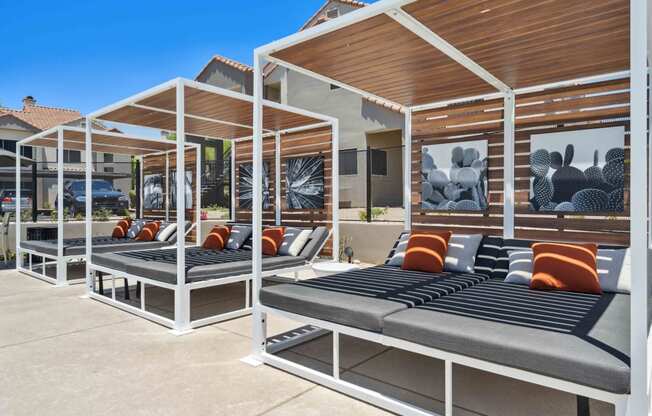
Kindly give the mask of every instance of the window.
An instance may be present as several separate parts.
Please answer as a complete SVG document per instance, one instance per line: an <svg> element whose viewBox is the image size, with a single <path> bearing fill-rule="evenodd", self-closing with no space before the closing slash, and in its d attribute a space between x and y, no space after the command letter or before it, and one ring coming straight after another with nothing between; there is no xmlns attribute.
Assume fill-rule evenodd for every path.
<svg viewBox="0 0 652 416"><path fill-rule="evenodd" d="M15 153L16 151L16 141L12 140L0 140L2 149Z"/></svg>
<svg viewBox="0 0 652 416"><path fill-rule="evenodd" d="M22 156L27 158L32 159L33 157L33 148L30 146L24 146L22 147L21 148L21 152Z"/></svg>
<svg viewBox="0 0 652 416"><path fill-rule="evenodd" d="M104 163L113 163L114 161L114 155L110 153L104 153L103 159L104 157Z"/></svg>
<svg viewBox="0 0 652 416"><path fill-rule="evenodd" d="M371 165L372 175L383 176L387 176L387 152L383 150L376 149L372 149L371 151L372 167Z"/></svg>
<svg viewBox="0 0 652 416"><path fill-rule="evenodd" d="M64 163L81 163L81 153L80 151L72 150L64 150Z"/></svg>
<svg viewBox="0 0 652 416"><path fill-rule="evenodd" d="M327 9L326 15L328 19L334 19L338 17L339 17L339 9L335 8L333 8L328 10Z"/></svg>
<svg viewBox="0 0 652 416"><path fill-rule="evenodd" d="M271 101L277 102L280 103L281 101L281 84L280 82L278 83L270 84L265 86L264 91L265 98Z"/></svg>
<svg viewBox="0 0 652 416"><path fill-rule="evenodd" d="M358 158L357 153L357 149L348 149L340 151L340 175L356 175L358 172L357 162Z"/></svg>

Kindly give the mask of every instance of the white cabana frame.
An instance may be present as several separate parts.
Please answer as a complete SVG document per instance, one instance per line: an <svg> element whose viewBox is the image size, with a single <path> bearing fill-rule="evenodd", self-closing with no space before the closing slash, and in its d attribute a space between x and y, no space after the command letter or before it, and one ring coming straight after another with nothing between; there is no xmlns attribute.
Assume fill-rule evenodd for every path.
<svg viewBox="0 0 652 416"><path fill-rule="evenodd" d="M615 79L629 74L631 82L630 108L631 134L631 223L630 227L632 259L631 278L631 394L619 395L571 382L427 347L410 342L283 311L260 304L258 294L254 293L254 323L252 353L244 360L254 365L266 363L352 396L401 414L412 415L428 415L432 413L366 388L341 380L339 376L339 333L441 359L445 362L445 416L453 415L452 364L463 365L614 404L617 416L649 414L650 368L648 364L648 242L648 137L647 124L648 26L649 0L629 0L629 31L630 55L629 68L621 68L621 72L597 71L589 76L582 74L570 79L558 79L553 82L512 87L488 71L406 12L403 6L412 6L420 0L381 0L337 18L258 48L254 52L254 166L262 162L263 70L265 62L271 62L302 74L349 90L372 100L385 102L406 114L405 145L411 144L411 116L413 112L478 99L504 98L504 142L505 148L504 181L504 238L514 238L514 169L515 95L528 92L571 85L581 82ZM338 31L379 16L387 16L433 47L433 52L442 53L498 91L479 95L452 97L448 100L406 105L301 66L274 56L302 43L322 37L334 40ZM333 375L324 374L266 352L266 334L267 314L273 314L329 330L333 333ZM411 223L410 205L410 158L408 150L405 156L405 224L408 231ZM254 265L255 287L260 288L262 281L260 244L254 250ZM254 221L261 222L261 198L254 199ZM254 184L260 182L261 169L254 171Z"/></svg>
<svg viewBox="0 0 652 416"><path fill-rule="evenodd" d="M71 262L85 262L87 257L85 254L71 255L64 255L64 214L63 210L64 166L64 150L82 150L86 148L83 139L86 132L85 128L81 127L60 125L21 140L17 142L17 153L24 146L48 148L55 148L57 152L57 228L57 256L35 250L21 247L22 227L20 215L21 210L20 201L16 202L16 270L60 287L84 282L85 278L67 280L67 265ZM171 144L163 139L148 138L111 131L91 129L91 135L103 137L102 143L97 143L91 150L91 156L93 151L99 151L116 154L132 155L141 158L143 154L160 152L162 148ZM20 191L21 181L21 170L17 164L16 175L17 190ZM54 278L47 275L46 267L55 265L56 274ZM33 259L36 255L42 259L38 265L34 264ZM24 264L24 255L27 255L27 265ZM116 143L110 143L106 141L115 139ZM35 270L35 266L39 267L40 272ZM92 171L92 156L90 167Z"/></svg>
<svg viewBox="0 0 652 416"><path fill-rule="evenodd" d="M253 274L249 273L222 278L189 283L185 279L185 243L178 238L176 247L177 253L177 284L162 283L142 276L136 276L88 262L87 279L87 293L90 297L170 328L175 335L183 335L199 327L250 314L252 310L251 285ZM182 193L186 135L232 141L231 179L234 184L235 172L235 143L252 139L253 127L246 114L253 106L253 97L244 94L182 78L176 78L96 111L87 116L87 124L97 121L114 122L158 129L176 134L177 207L185 206ZM269 128L264 129L264 137L275 137L277 154L282 135L331 126L333 139L333 172L338 172L338 161L339 123L334 118L263 99L264 106L278 113L275 120L271 120ZM230 284L245 281L245 304L242 309L193 320L190 315L190 295L193 290ZM110 274L113 278L125 278L141 283L140 308L115 300L115 291L111 298L95 294L95 276L97 272ZM145 309L145 284L174 291L174 320ZM200 95L204 101L220 97L231 100L231 104L246 107L244 115L229 107L223 119L194 112L189 107L202 112L218 111L222 109L204 105L193 97ZM337 209L333 209L331 238L334 259L339 254L339 221ZM262 223L253 216L253 245L260 247ZM311 266L307 265L268 271L263 276L269 276L285 273L296 273ZM333 207L338 206L339 175L332 174ZM185 220L185 210L177 210L177 228L182 227ZM254 183L254 201L261 196L260 183ZM231 219L235 219L235 194L231 194ZM276 204L276 223L280 224L280 197ZM276 174L277 199L281 186L280 175ZM260 172L262 164L254 164L254 171ZM155 100L156 104L142 104L147 100ZM87 222L86 234L91 236L91 230ZM171 93L175 94L174 104L170 102ZM92 140L89 132L86 141L91 144ZM225 116L237 116L237 121ZM91 169L87 165L87 180ZM283 119L283 115L290 117L289 121ZM92 247L87 247L88 254L92 251ZM201 244L199 237L196 243Z"/></svg>

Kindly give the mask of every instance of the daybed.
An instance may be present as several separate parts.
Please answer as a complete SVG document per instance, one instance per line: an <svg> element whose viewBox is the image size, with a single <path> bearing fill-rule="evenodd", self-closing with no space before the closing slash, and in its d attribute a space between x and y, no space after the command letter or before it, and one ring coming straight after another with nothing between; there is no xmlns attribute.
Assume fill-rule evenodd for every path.
<svg viewBox="0 0 652 416"><path fill-rule="evenodd" d="M187 248L185 252L186 275L185 281L188 292L195 289L245 282L245 308L230 313L225 316L218 315L190 322L192 326L196 327L247 314L251 311L249 287L252 277L251 270L252 252L250 236L239 249L226 249L219 251L196 247ZM125 308L123 303L115 300L115 286L108 298L103 290L103 275L110 275L112 279L122 278L136 281L143 284L140 296L144 293L145 284L176 291L177 279L177 251L172 249L160 249L158 250L144 250L115 253L92 254L91 270L99 275L99 290L94 290L91 295L96 299L108 302L115 306ZM264 256L262 265L265 275L271 276L275 274L297 272L309 266L319 254L330 236L329 230L325 227L316 227L310 234L301 251L295 256L290 255ZM125 309L173 328L173 322L146 310L143 300L138 311L134 307Z"/></svg>
<svg viewBox="0 0 652 416"><path fill-rule="evenodd" d="M293 283L265 287L259 292L263 312L277 314L328 330L420 353L451 362L510 375L517 371L526 372L534 379L541 376L563 383L569 383L590 397L616 399L630 392L629 329L630 294L621 293L588 294L560 291L541 291L504 281L508 267L508 251L531 246L531 241L485 237L478 249L474 274L446 273L435 274L403 270L399 267L386 265ZM269 362L289 369L281 358L268 355ZM334 369L336 379L339 373Z"/></svg>

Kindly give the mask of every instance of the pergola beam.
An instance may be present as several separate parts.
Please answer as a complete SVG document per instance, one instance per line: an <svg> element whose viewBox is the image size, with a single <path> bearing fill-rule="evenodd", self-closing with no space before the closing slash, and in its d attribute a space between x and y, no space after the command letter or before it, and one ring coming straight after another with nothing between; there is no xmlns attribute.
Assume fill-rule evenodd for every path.
<svg viewBox="0 0 652 416"><path fill-rule="evenodd" d="M382 102L385 102L392 106L399 108L404 112L406 108L406 106L361 89L329 77L309 70L270 55L265 55L265 59L271 62L291 70L322 82L334 85L362 96L362 97L371 99Z"/></svg>
<svg viewBox="0 0 652 416"><path fill-rule="evenodd" d="M433 32L415 18L400 8L395 8L388 11L386 14L407 29L437 49L444 54L476 75L489 84L493 86L499 91L505 93L510 92L511 88L474 61L445 40Z"/></svg>

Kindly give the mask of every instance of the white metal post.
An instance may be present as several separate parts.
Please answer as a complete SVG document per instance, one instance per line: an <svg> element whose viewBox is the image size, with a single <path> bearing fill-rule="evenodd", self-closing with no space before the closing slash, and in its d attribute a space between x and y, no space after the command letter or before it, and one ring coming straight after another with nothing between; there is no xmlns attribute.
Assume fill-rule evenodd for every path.
<svg viewBox="0 0 652 416"><path fill-rule="evenodd" d="M140 195L140 199L141 203L140 204L139 211L137 214L137 218L141 218L140 219L144 218L144 181L143 183L144 177L144 172L143 174L144 166L144 157L140 155L140 168L138 173L141 186L139 191Z"/></svg>
<svg viewBox="0 0 652 416"><path fill-rule="evenodd" d="M21 178L22 174L21 169L21 146L20 142L16 142L16 149L16 198L15 209L16 207L15 218L15 249L16 269L23 267L23 257L20 250L20 244L22 236L21 211ZM32 179L36 181L36 178Z"/></svg>
<svg viewBox="0 0 652 416"><path fill-rule="evenodd" d="M515 96L513 92L507 92L504 98L504 189L503 228L503 238L514 238L515 191L514 193L515 179L515 171L514 167L515 163L514 159L515 155Z"/></svg>
<svg viewBox="0 0 652 416"><path fill-rule="evenodd" d="M648 276L647 263L648 253L646 232L647 228L647 172L648 168L647 151L647 6L647 0L630 0L630 113L631 128L630 132L631 148L631 198L630 224L631 264L631 343L631 391L628 415L647 415L649 408L647 385L647 322Z"/></svg>
<svg viewBox="0 0 652 416"><path fill-rule="evenodd" d="M178 80L176 87L176 207L177 229L177 282L175 293L174 334L182 334L191 331L190 320L189 292L186 286L185 259L185 147L185 87L182 80Z"/></svg>
<svg viewBox="0 0 652 416"><path fill-rule="evenodd" d="M169 172L169 151L166 151L165 154L165 209L165 216L166 222L169 222L170 200L170 192L169 179L170 181ZM177 235L179 235L178 233L177 231ZM142 165L141 168L142 171ZM141 187L142 189L142 184Z"/></svg>
<svg viewBox="0 0 652 416"><path fill-rule="evenodd" d="M281 192L281 136L280 132L276 132L275 135L275 198L274 202L275 210L275 225L281 225L282 215Z"/></svg>
<svg viewBox="0 0 652 416"><path fill-rule="evenodd" d="M405 111L405 122L403 136L403 194L404 216L404 230L409 231L412 227L411 223L412 205L411 191L412 153L412 109L408 107Z"/></svg>
<svg viewBox="0 0 652 416"><path fill-rule="evenodd" d="M230 212L230 220L235 222L236 214L236 147L237 141L231 141L231 155L230 178L231 181L230 184L231 187L230 192L231 207Z"/></svg>
<svg viewBox="0 0 652 416"><path fill-rule="evenodd" d="M92 214L92 131L92 119L88 116L85 121L85 208L85 249L86 257L85 274L87 293L92 293L94 285L93 276L90 269L90 265L92 257L92 223L93 219Z"/></svg>
<svg viewBox="0 0 652 416"><path fill-rule="evenodd" d="M255 51L254 56L254 75L253 127L253 203L252 210L253 242L252 265L253 285L252 289L253 321L252 358L257 359L265 350L266 335L265 330L265 314L260 310L259 293L262 283L262 168L263 138L262 134L263 124L263 79L262 72L264 59Z"/></svg>
<svg viewBox="0 0 652 416"><path fill-rule="evenodd" d="M335 119L331 123L332 139L332 167L331 172L332 178L332 202L331 206L332 214L332 255L334 261L339 261L340 245L339 214L339 120Z"/></svg>
<svg viewBox="0 0 652 416"><path fill-rule="evenodd" d="M196 245L202 245L201 218L201 197L202 193L201 182L201 147L200 143L195 145L196 159L196 177L195 181L196 185L196 200L195 213L196 235Z"/></svg>
<svg viewBox="0 0 652 416"><path fill-rule="evenodd" d="M63 174L64 168L64 130L62 126L57 129L57 190L57 249L56 272L56 276L57 286L64 286L67 282L67 266L63 256L64 222L63 182L64 178ZM47 275L46 270L42 270L43 274Z"/></svg>

